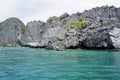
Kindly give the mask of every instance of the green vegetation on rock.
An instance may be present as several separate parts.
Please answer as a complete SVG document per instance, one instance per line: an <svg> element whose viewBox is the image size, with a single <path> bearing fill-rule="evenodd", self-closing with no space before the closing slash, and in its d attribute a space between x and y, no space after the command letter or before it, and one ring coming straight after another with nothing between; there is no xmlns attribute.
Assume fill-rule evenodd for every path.
<svg viewBox="0 0 120 80"><path fill-rule="evenodd" d="M109 27L110 26L113 26L113 22L109 21L111 22L108 22Z"/></svg>
<svg viewBox="0 0 120 80"><path fill-rule="evenodd" d="M16 23L14 27L16 30L18 29L18 25Z"/></svg>
<svg viewBox="0 0 120 80"><path fill-rule="evenodd" d="M70 26L68 25L70 24L67 24L63 25L63 27L64 29Z"/></svg>
<svg viewBox="0 0 120 80"><path fill-rule="evenodd" d="M85 20L81 21L72 22L71 21L70 26L72 29L76 29L81 27L85 25L86 23L87 25L87 21Z"/></svg>
<svg viewBox="0 0 120 80"><path fill-rule="evenodd" d="M88 23L88 21L82 19L81 15L79 19L77 20L79 21L72 22L68 24L64 24L63 27L64 28L71 27L72 29L76 29L81 27ZM64 21L68 20L68 18L65 18Z"/></svg>
<svg viewBox="0 0 120 80"><path fill-rule="evenodd" d="M21 32L24 36L25 35L25 31L26 31L24 24L21 28Z"/></svg>
<svg viewBox="0 0 120 80"><path fill-rule="evenodd" d="M8 23L6 21L5 26L5 28L8 29Z"/></svg>
<svg viewBox="0 0 120 80"><path fill-rule="evenodd" d="M93 33L95 29L90 29L86 32L89 33Z"/></svg>
<svg viewBox="0 0 120 80"><path fill-rule="evenodd" d="M49 17L48 21L51 22L55 19L53 17Z"/></svg>
<svg viewBox="0 0 120 80"><path fill-rule="evenodd" d="M57 35L60 36L65 37L65 36L67 32L67 30L66 30L62 33Z"/></svg>
<svg viewBox="0 0 120 80"><path fill-rule="evenodd" d="M66 18L65 18L61 20L63 24L64 23L67 21L68 21L69 17L68 17Z"/></svg>
<svg viewBox="0 0 120 80"><path fill-rule="evenodd" d="M39 30L41 34L42 33L43 33L45 29L43 25Z"/></svg>
<svg viewBox="0 0 120 80"><path fill-rule="evenodd" d="M82 21L83 20L81 16L79 17L79 21Z"/></svg>
<svg viewBox="0 0 120 80"><path fill-rule="evenodd" d="M96 9L97 10L99 10L101 8L97 6Z"/></svg>
<svg viewBox="0 0 120 80"><path fill-rule="evenodd" d="M5 27L8 27L8 21L3 22L5 25Z"/></svg>
<svg viewBox="0 0 120 80"><path fill-rule="evenodd" d="M0 22L0 26L2 23L3 22Z"/></svg>

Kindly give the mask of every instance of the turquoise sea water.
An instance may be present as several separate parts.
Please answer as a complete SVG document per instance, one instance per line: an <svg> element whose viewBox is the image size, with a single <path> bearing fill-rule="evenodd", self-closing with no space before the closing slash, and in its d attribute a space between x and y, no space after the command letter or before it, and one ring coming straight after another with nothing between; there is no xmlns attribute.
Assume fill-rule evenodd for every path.
<svg viewBox="0 0 120 80"><path fill-rule="evenodd" d="M120 80L120 51L113 51L105 50L107 51L101 50L79 50L81 49L75 50L59 51L40 49L22 48L16 48L0 47L0 80Z"/></svg>

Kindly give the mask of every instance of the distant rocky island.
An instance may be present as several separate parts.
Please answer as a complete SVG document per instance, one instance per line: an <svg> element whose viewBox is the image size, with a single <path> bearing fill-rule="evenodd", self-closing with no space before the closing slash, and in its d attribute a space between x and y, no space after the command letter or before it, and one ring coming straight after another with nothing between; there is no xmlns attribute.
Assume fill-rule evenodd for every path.
<svg viewBox="0 0 120 80"><path fill-rule="evenodd" d="M101 6L103 7L99 7L93 8L89 10L85 10L84 12L80 13L78 12L74 14L70 15L67 13L62 14L60 17L53 16L48 19L47 22L37 21L33 21L29 22L25 25L22 21L17 18L13 17L6 20L2 22L0 22L0 46L6 46L4 47L11 46L16 47L20 46L23 47L42 48L57 50L74 49L80 48L87 49L120 49L120 8L117 8L113 6Z"/></svg>

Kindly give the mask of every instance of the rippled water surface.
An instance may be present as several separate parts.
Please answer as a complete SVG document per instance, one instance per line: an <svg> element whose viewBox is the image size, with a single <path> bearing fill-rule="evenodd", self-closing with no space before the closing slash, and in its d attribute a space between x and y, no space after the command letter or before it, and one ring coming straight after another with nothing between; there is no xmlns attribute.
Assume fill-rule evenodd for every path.
<svg viewBox="0 0 120 80"><path fill-rule="evenodd" d="M120 51L113 51L95 50L83 50L77 49L79 50L58 51L41 49L21 48L0 47L0 80L120 80Z"/></svg>

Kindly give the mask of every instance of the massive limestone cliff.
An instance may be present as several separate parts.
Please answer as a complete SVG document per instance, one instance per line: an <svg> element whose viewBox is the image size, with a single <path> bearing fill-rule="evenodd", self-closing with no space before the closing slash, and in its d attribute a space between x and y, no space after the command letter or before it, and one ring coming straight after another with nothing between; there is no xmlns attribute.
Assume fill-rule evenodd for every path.
<svg viewBox="0 0 120 80"><path fill-rule="evenodd" d="M85 12L80 13L78 12L74 14L70 15L67 13L65 13L59 17L54 16L49 18L47 21L48 22L36 21L28 22L25 28L25 34L23 35L20 29L19 34L21 34L21 36L18 36L18 41L19 45L29 47L42 48L60 50L81 48L90 49L119 49L120 47L120 8L117 8L113 6L101 6L103 7L98 7L88 10L83 11ZM14 42L13 39L12 41ZM19 27L21 27L20 25ZM0 28L2 28L1 26Z"/></svg>
<svg viewBox="0 0 120 80"><path fill-rule="evenodd" d="M28 43L29 46L34 47L43 47L49 49L53 49L60 50L78 48L96 49L109 49L120 48L120 35L119 37L120 29L120 8L117 8L113 6L107 7L109 6L105 6L101 7L97 7L90 10L85 10L84 12L80 13L79 12L74 14L70 15L66 13L65 13L59 17L55 17L55 16L49 18L45 24L46 25L40 25L45 27L44 28L42 35L39 40L40 40L39 42L35 42L35 41ZM36 22L31 22L34 23ZM28 25L31 26L33 25ZM37 25L36 27L38 27Z"/></svg>

